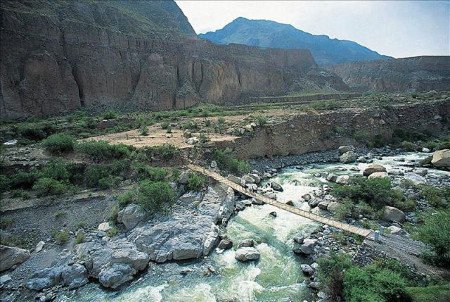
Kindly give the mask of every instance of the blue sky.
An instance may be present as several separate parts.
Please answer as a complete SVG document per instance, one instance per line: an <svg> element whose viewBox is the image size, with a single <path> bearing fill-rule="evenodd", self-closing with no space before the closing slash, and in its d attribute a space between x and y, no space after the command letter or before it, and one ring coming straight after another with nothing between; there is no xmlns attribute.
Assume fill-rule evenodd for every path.
<svg viewBox="0 0 450 302"><path fill-rule="evenodd" d="M251 19L265 19L293 25L297 28L313 34L325 34L333 38L352 40L380 53L398 58L423 55L450 55L450 1L196 1L176 0L198 34L221 28L236 18L241 16Z"/></svg>

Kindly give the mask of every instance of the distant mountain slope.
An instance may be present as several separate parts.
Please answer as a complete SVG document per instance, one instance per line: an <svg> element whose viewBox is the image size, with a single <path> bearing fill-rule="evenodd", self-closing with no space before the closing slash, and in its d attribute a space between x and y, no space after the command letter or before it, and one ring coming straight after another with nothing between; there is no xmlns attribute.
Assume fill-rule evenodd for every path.
<svg viewBox="0 0 450 302"><path fill-rule="evenodd" d="M340 76L352 89L362 91L402 92L404 91L417 92L434 90L441 91L450 90L450 56L420 56L418 57L374 61L368 62L358 62L335 65L329 67L329 70Z"/></svg>
<svg viewBox="0 0 450 302"><path fill-rule="evenodd" d="M291 25L265 20L251 20L240 17L230 23L220 30L198 35L202 38L220 44L226 44L233 43L264 47L291 49L309 49L317 63L320 65L325 65L349 62L374 60L388 58L357 43L352 41L332 39L325 35L315 35L299 30Z"/></svg>

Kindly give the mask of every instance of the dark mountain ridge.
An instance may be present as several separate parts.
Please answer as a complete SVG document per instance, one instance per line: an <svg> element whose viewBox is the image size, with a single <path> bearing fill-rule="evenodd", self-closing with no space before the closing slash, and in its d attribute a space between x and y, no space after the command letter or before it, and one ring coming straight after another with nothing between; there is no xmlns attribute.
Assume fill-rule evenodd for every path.
<svg viewBox="0 0 450 302"><path fill-rule="evenodd" d="M85 0L71 1L29 0L11 1L0 2L1 13L0 48L1 53L0 72L0 117L9 119L22 117L56 115L82 108L133 110L143 109L162 110L192 106L200 102L218 103L238 102L248 96L285 94L292 91L302 91L306 89L339 91L348 89L340 78L327 71L320 70L308 50L264 49L242 45L218 45L199 39L186 18L174 1L107 1Z"/></svg>
<svg viewBox="0 0 450 302"><path fill-rule="evenodd" d="M365 61L389 58L367 48L355 42L345 40L331 39L325 35L314 35L298 29L291 25L267 20L251 20L241 17L228 24L223 28L216 31L198 35L199 37L209 40L215 43L222 44L236 43L254 46L290 49L309 49L317 63L320 65L326 65L357 61Z"/></svg>

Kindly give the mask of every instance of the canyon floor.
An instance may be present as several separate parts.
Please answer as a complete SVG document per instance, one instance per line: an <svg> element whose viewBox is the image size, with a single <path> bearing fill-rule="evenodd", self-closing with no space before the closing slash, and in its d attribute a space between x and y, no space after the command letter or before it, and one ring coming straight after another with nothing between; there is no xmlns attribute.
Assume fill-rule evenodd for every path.
<svg viewBox="0 0 450 302"><path fill-rule="evenodd" d="M416 235L432 214L448 211L449 167L432 164L431 159L440 150L449 149L448 116L450 101L448 92L418 94L382 94L359 96L344 100L326 100L302 102L255 103L247 106L225 107L205 105L179 111L118 113L112 111L100 115L80 111L69 116L2 124L1 225L2 263L0 300L5 301L105 301L127 299L158 301L267 301L296 300L321 301L330 297L319 272L322 258L341 251L350 254L353 264L363 268L373 264L379 269L389 269L406 279L408 293L423 294L434 285L445 301L450 291L445 284L449 279L448 269L436 262L421 260L422 247L432 254L431 242L417 243ZM324 226L259 203L186 168L187 163L195 163L219 173L251 190L302 209L374 231L385 230L385 236L398 236L411 245L413 257L431 269L394 257L398 262L382 262L391 255L386 244L379 246L331 227ZM360 196L352 190L373 190L373 196ZM393 131L403 123L412 124L408 131ZM366 174L372 164L376 171ZM367 177L375 172L380 173L378 177ZM411 123L404 113L413 116ZM281 270L286 277L280 281Z"/></svg>

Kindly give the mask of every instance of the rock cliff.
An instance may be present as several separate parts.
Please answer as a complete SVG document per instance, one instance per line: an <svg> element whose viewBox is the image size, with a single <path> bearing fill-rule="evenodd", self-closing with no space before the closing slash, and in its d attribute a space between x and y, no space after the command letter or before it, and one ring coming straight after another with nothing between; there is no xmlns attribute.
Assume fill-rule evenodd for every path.
<svg viewBox="0 0 450 302"><path fill-rule="evenodd" d="M420 57L415 57L399 59L382 60L369 62L350 63L337 65L330 67L329 69L339 75L351 88L361 91L396 92L403 91L416 92L434 90L441 91L446 90L450 90L450 56L424 56Z"/></svg>
<svg viewBox="0 0 450 302"><path fill-rule="evenodd" d="M56 115L84 107L98 110L110 108L135 110L140 109L159 110L188 107L200 102L219 103L238 100L249 95L274 95L300 89L305 82L337 90L346 90L346 86L337 76L320 72L309 50L262 49L240 45L220 46L198 39L186 18L174 1L73 1L61 2L44 0L36 1L2 1L1 6L1 63L0 118L7 119L34 116Z"/></svg>

